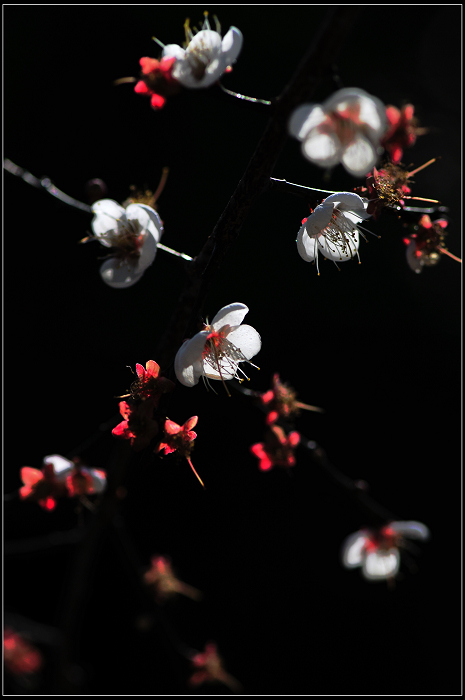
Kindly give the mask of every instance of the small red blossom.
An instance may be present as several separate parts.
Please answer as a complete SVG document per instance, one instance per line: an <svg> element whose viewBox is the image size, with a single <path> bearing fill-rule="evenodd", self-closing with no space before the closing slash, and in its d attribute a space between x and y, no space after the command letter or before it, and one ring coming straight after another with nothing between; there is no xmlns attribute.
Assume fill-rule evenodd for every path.
<svg viewBox="0 0 465 700"><path fill-rule="evenodd" d="M418 135L425 133L424 129L418 127L418 121L414 116L414 106L411 104L406 104L400 110L394 106L390 105L386 106L386 116L388 124L386 132L381 140L381 144L388 153L393 163L400 163L402 158L404 149L413 146Z"/></svg>
<svg viewBox="0 0 465 700"><path fill-rule="evenodd" d="M259 469L266 472L276 466L287 468L295 466L296 460L294 454L294 450L300 441L300 435L297 431L293 431L286 435L283 429L276 425L271 425L266 435L264 443L258 443L251 446L250 450L259 460Z"/></svg>
<svg viewBox="0 0 465 700"><path fill-rule="evenodd" d="M162 556L156 555L151 558L151 567L144 575L144 582L147 586L154 587L157 599L160 603L176 594L182 594L194 600L199 600L202 596L201 592L189 585L179 580L174 573L169 559Z"/></svg>
<svg viewBox="0 0 465 700"><path fill-rule="evenodd" d="M164 438L158 447L157 451L164 450L165 455L175 452L186 458L192 470L203 487L205 487L203 482L197 473L191 461L190 457L193 447L193 442L197 435L192 429L198 423L198 416L194 416L189 419L181 426L169 419L165 419L164 431L165 433Z"/></svg>
<svg viewBox="0 0 465 700"><path fill-rule="evenodd" d="M448 224L447 219L437 219L433 223L428 215L423 215L416 226L413 233L409 236L404 238L404 242L407 246L407 260L410 267L416 272L421 272L422 266L433 266L439 262L442 253L461 263L461 259L451 254L445 247L445 242L446 228Z"/></svg>
<svg viewBox="0 0 465 700"><path fill-rule="evenodd" d="M166 97L176 94L180 89L180 85L176 79L172 76L172 70L175 59L174 57L164 57L159 61L155 59L147 57L140 58L141 70L141 79L136 84L134 89L136 93L146 95L151 97L151 107L156 110L162 108L166 101Z"/></svg>
<svg viewBox="0 0 465 700"><path fill-rule="evenodd" d="M410 181L412 176L436 160L432 158L429 162L409 172L400 166L403 164L386 163L379 171L375 168L367 175L366 186L355 187L354 191L368 200L367 213L373 216L376 221L385 207L398 210L405 206L405 199L410 199L438 203L437 200L415 197L411 197Z"/></svg>
<svg viewBox="0 0 465 700"><path fill-rule="evenodd" d="M140 364L136 362L136 372L138 379L133 382L130 388L130 393L122 396L120 398L130 397L143 400L150 399L154 399L154 405L157 406L162 395L173 390L176 385L167 378L159 376L160 368L158 364L153 360L149 360L146 364L145 368Z"/></svg>
<svg viewBox="0 0 465 700"><path fill-rule="evenodd" d="M78 496L76 497L91 495L102 492L106 485L106 472L103 470L85 467L77 459L71 473L66 476L66 483L69 497Z"/></svg>
<svg viewBox="0 0 465 700"><path fill-rule="evenodd" d="M273 385L271 389L260 396L260 401L266 408L268 412L266 422L270 425L276 422L279 418L288 419L298 414L301 409L320 412L324 409L298 402L296 392L289 386L281 382L279 374L274 373L272 383Z"/></svg>
<svg viewBox="0 0 465 700"><path fill-rule="evenodd" d="M206 644L204 652L194 655L191 661L192 665L196 670L189 680L189 685L194 686L198 686L206 682L211 683L219 682L227 686L234 692L241 692L242 688L241 684L233 677L224 670L222 659L218 656L216 643L210 642Z"/></svg>
<svg viewBox="0 0 465 700"><path fill-rule="evenodd" d="M130 404L125 401L119 403L120 412L124 420L120 423L112 430L112 434L116 437L123 439L129 439L133 448L138 451L149 445L151 441L159 432L158 422L153 418L154 406L155 402L154 399L148 399L136 404Z"/></svg>
<svg viewBox="0 0 465 700"><path fill-rule="evenodd" d="M3 644L5 669L15 675L28 675L37 672L43 666L43 660L40 652L31 645L17 633L7 627L4 631L4 639Z"/></svg>

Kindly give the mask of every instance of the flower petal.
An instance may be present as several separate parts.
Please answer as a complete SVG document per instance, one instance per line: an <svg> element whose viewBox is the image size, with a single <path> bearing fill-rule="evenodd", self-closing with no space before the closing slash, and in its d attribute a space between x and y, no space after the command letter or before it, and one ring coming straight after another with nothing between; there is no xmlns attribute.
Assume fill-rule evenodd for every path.
<svg viewBox="0 0 465 700"><path fill-rule="evenodd" d="M240 350L247 360L249 360L259 352L261 348L261 339L259 333L251 326L244 324L227 334L227 340L237 347Z"/></svg>
<svg viewBox="0 0 465 700"><path fill-rule="evenodd" d="M232 26L223 38L221 43L222 51L226 56L228 66L235 61L241 50L243 41L243 36L239 29L233 26Z"/></svg>
<svg viewBox="0 0 465 700"><path fill-rule="evenodd" d="M308 235L305 224L304 224L299 231L297 239L297 245L298 251L300 255L305 261L309 262L313 262L317 256L316 243L316 239Z"/></svg>
<svg viewBox="0 0 465 700"><path fill-rule="evenodd" d="M378 159L378 153L374 145L367 139L359 134L356 139L351 142L345 149L342 155L342 162L346 170L355 177L362 177L366 176L376 163Z"/></svg>
<svg viewBox="0 0 465 700"><path fill-rule="evenodd" d="M185 55L185 50L178 45L174 44L170 44L163 47L162 58L168 57L169 58L173 57L182 60Z"/></svg>
<svg viewBox="0 0 465 700"><path fill-rule="evenodd" d="M311 130L318 126L326 121L327 116L320 105L304 104L295 110L292 114L288 124L289 133L296 138L300 140L304 140Z"/></svg>
<svg viewBox="0 0 465 700"><path fill-rule="evenodd" d="M336 134L330 133L326 133L320 132L317 128L312 130L302 144L302 151L305 157L315 163L323 167L332 167L339 163L341 155L341 144Z"/></svg>
<svg viewBox="0 0 465 700"><path fill-rule="evenodd" d="M53 454L55 455L50 455L43 458L43 466L50 464L53 466L53 472L57 479L62 480L66 479L66 476L72 471L74 467L74 463L66 459L60 455Z"/></svg>
<svg viewBox="0 0 465 700"><path fill-rule="evenodd" d="M350 260L357 255L357 252L359 248L359 234L357 231L349 236L349 234L340 235L340 240L331 240L329 237L321 236L317 238L318 251L327 259L334 262L341 262Z"/></svg>
<svg viewBox="0 0 465 700"><path fill-rule="evenodd" d="M157 212L150 206L140 203L132 203L126 209L126 216L127 220L137 220L143 229L147 230L153 235L158 243L163 232L163 225Z"/></svg>
<svg viewBox="0 0 465 700"><path fill-rule="evenodd" d="M117 258L109 258L100 266L100 274L104 282L108 285L114 288L124 288L129 287L136 283L142 277L144 270L140 271L138 266L129 265L128 263Z"/></svg>
<svg viewBox="0 0 465 700"><path fill-rule="evenodd" d="M215 316L211 324L212 330L219 331L224 325L235 326L239 326L249 310L247 306L241 303L233 303L222 308Z"/></svg>
<svg viewBox="0 0 465 700"><path fill-rule="evenodd" d="M347 568L352 568L360 566L362 564L364 556L364 550L366 545L367 539L366 535L363 532L359 531L349 536L344 542L342 549L342 563Z"/></svg>
<svg viewBox="0 0 465 700"><path fill-rule="evenodd" d="M427 540L430 536L430 531L424 524L416 521L397 521L389 524L389 527L397 533L401 534L413 539Z"/></svg>
<svg viewBox="0 0 465 700"><path fill-rule="evenodd" d="M91 227L96 238L104 237L100 242L104 245L111 246L111 242L105 241L106 236L116 230L117 226L117 221L126 215L123 207L113 200L106 199L96 201L92 206L92 210L95 215L91 223Z"/></svg>
<svg viewBox="0 0 465 700"><path fill-rule="evenodd" d="M175 358L175 373L178 380L181 384L190 387L198 383L200 377L203 373L203 366L202 353L205 347L208 331L199 331L193 338L186 340L178 351Z"/></svg>
<svg viewBox="0 0 465 700"><path fill-rule="evenodd" d="M316 207L314 211L307 219L304 226L309 236L317 236L327 227L331 220L333 214L334 206L333 202L326 203L327 199L323 203Z"/></svg>
<svg viewBox="0 0 465 700"><path fill-rule="evenodd" d="M373 580L380 580L395 576L399 569L400 563L400 556L397 548L392 548L387 551L378 550L368 553L363 563L362 573L366 579Z"/></svg>

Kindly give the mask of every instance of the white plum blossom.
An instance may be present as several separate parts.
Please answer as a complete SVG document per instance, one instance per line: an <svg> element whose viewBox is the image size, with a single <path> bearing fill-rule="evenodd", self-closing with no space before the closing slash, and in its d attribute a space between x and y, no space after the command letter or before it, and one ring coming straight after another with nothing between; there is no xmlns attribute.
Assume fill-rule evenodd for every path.
<svg viewBox="0 0 465 700"><path fill-rule="evenodd" d="M247 378L243 371L239 366L242 361L253 365L249 360L259 352L261 345L261 338L257 331L249 325L241 324L249 309L243 303L234 303L222 308L215 316L211 324L206 326L191 339L184 341L175 358L175 371L177 378L183 385L191 387L197 384L202 376L210 379L219 380L224 382L235 378L240 380L239 371Z"/></svg>
<svg viewBox="0 0 465 700"><path fill-rule="evenodd" d="M303 104L294 111L289 122L289 130L291 135L302 141L302 152L307 159L319 166L329 168L341 163L349 173L355 177L364 177L375 165L379 155L383 150L380 142L386 130L386 110L384 104L378 99L357 88L345 88L336 92L323 104Z"/></svg>
<svg viewBox="0 0 465 700"><path fill-rule="evenodd" d="M163 45L163 58L176 58L172 71L172 77L186 88L207 88L216 82L221 76L236 60L241 50L243 40L242 33L235 27L231 27L222 39L220 32L211 30L207 17L200 31L195 34L186 26L186 36L188 43L185 49L176 44Z"/></svg>
<svg viewBox="0 0 465 700"><path fill-rule="evenodd" d="M331 195L316 207L311 215L303 221L296 240L299 254L307 262L316 262L318 274L319 274L318 260L318 253L335 263L349 260L358 255L359 243L360 230L356 225L369 216L366 212L368 202L356 194L348 192L339 192Z"/></svg>
<svg viewBox="0 0 465 700"><path fill-rule="evenodd" d="M342 563L347 568L361 567L363 576L368 580L375 581L395 578L400 567L400 555L399 548L407 547L405 538L415 539L426 541L430 535L428 528L422 523L415 521L394 521L378 530L366 529L361 530L349 536L342 545Z"/></svg>
<svg viewBox="0 0 465 700"><path fill-rule="evenodd" d="M154 261L157 250L157 246L163 231L162 223L156 211L147 205L138 203L131 203L126 209L116 202L109 199L102 199L91 205L94 216L91 225L94 237L104 246L114 250L101 266L100 274L105 283L112 287L121 288L132 286L141 278L144 272Z"/></svg>

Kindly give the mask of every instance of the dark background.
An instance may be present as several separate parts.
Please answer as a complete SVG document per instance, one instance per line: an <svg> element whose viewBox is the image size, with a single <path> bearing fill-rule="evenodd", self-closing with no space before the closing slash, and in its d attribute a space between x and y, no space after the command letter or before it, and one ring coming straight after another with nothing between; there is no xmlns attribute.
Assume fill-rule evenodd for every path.
<svg viewBox="0 0 465 700"><path fill-rule="evenodd" d="M178 386L169 406L169 417L181 424L194 413L200 416L193 460L208 489L203 492L186 463L139 453L131 467L121 515L133 547L136 574L144 572L154 552L170 555L180 578L205 592L203 603L173 600L144 632L139 629L148 616L130 571L110 541L104 543L88 584L77 648L77 694L186 694L189 666L167 629L192 650L214 639L229 671L241 681L247 694L459 694L460 686L461 497L460 490L461 267L448 257L416 276L406 264L402 224L415 218L388 216L367 225L383 237L360 244L361 265L320 263L321 275L297 255L295 237L309 205L291 194L265 194L254 207L233 250L212 287L202 313L210 318L224 305L238 300L250 306L246 321L261 333L263 345L248 387L265 392L275 371L297 389L300 400L326 408L326 414L301 414L295 427L325 447L331 460L350 477L368 482L372 496L401 518L423 521L433 532L412 573L404 567L394 588L365 582L358 571L344 571L338 558L344 537L371 522L300 450L294 470L260 473L248 446L264 437L264 415L242 396ZM152 35L167 43L182 43L184 18L198 25L205 9L218 16L224 32L234 24L244 33L244 47L224 86L261 99L281 92L328 11L325 6L5 6L4 154L37 176L48 176L62 190L84 202L86 181L97 176L107 183L109 197L123 202L131 184L156 188L164 165L171 171L159 205L165 244L194 256L204 243L243 173L267 121L266 109L224 97L215 89L183 92L158 113L128 85L113 86L113 80L138 73L140 56L159 56ZM98 245L76 245L90 230L90 218L5 172L4 252L5 296L5 493L10 494L20 487L19 470L24 465L40 468L44 454L70 454L118 410L115 396L125 393L133 379L128 366L151 359L185 281L183 263L161 251L140 282L126 291L107 288L99 277ZM389 104L413 103L421 125L431 128L403 157L406 165L442 158L415 177L414 195L438 199L449 208L448 248L460 256L461 192L461 6L362 6L334 69L344 87L358 86ZM30 693L53 693L54 647L46 635L18 614L48 627L58 625L73 568L73 546L21 553L17 541L75 527L78 517L71 502L60 503L53 514L10 497L3 520L10 549L4 565L4 608L39 646L48 664ZM275 177L323 189L350 190L359 183L337 166L329 177L302 158L298 142L290 139L276 165ZM115 440L106 432L93 447L79 454L92 466L105 468ZM322 101L337 87L329 77L315 97ZM24 688L6 677L6 692L23 693ZM199 692L228 693L226 687L212 684Z"/></svg>

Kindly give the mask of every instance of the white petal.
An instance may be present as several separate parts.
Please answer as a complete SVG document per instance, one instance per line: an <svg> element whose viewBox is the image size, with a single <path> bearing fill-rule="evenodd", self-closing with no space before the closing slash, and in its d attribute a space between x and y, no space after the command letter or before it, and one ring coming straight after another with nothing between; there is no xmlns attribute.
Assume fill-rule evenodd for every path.
<svg viewBox="0 0 465 700"><path fill-rule="evenodd" d="M215 316L211 324L212 330L218 331L226 325L233 326L239 326L249 310L247 306L241 303L233 303L222 308Z"/></svg>
<svg viewBox="0 0 465 700"><path fill-rule="evenodd" d="M140 249L140 253L139 257L137 261L137 272L141 273L148 267L152 264L155 258L157 251L157 239L148 231L145 236L144 241Z"/></svg>
<svg viewBox="0 0 465 700"><path fill-rule="evenodd" d="M326 204L326 199L321 205L317 206L311 215L307 219L305 223L305 227L309 236L317 236L327 227L331 220L334 208L334 204L330 202Z"/></svg>
<svg viewBox="0 0 465 700"><path fill-rule="evenodd" d="M94 235L99 238L104 237L100 242L104 245L111 247L112 243L104 240L105 237L111 235L116 230L118 220L125 217L125 211L123 207L113 200L104 199L96 201L92 206L92 210L95 215L91 223L91 225Z"/></svg>
<svg viewBox="0 0 465 700"><path fill-rule="evenodd" d="M342 546L342 563L347 568L353 568L361 565L364 558L364 549L367 541L367 537L360 531L359 531L347 537Z"/></svg>
<svg viewBox="0 0 465 700"><path fill-rule="evenodd" d="M243 324L226 335L227 340L240 350L243 355L249 360L259 352L261 348L261 339L259 334L253 327Z"/></svg>
<svg viewBox="0 0 465 700"><path fill-rule="evenodd" d="M322 167L332 167L339 163L341 154L341 144L337 136L331 133L321 133L317 127L311 131L305 140L302 145L302 150L305 157L318 165Z"/></svg>
<svg viewBox="0 0 465 700"><path fill-rule="evenodd" d="M316 243L316 239L309 236L306 230L305 223L299 231L297 239L297 245L298 251L300 255L305 261L309 262L313 262L317 256Z"/></svg>
<svg viewBox="0 0 465 700"><path fill-rule="evenodd" d="M300 140L304 140L309 132L314 128L318 126L326 120L326 115L320 105L303 104L294 111L291 116L288 125L289 133Z"/></svg>
<svg viewBox="0 0 465 700"><path fill-rule="evenodd" d="M338 192L327 197L324 201L325 204L330 202L341 211L347 211L356 212L360 209L363 213L366 208L364 200L357 194L350 192Z"/></svg>
<svg viewBox="0 0 465 700"><path fill-rule="evenodd" d="M81 471L86 474L89 474L92 480L93 489L95 493L99 493L103 492L106 486L106 476L103 471L91 468L87 468L83 467Z"/></svg>
<svg viewBox="0 0 465 700"><path fill-rule="evenodd" d="M395 548L392 548L387 551L380 550L368 553L363 564L363 575L370 580L380 580L395 576L399 569L400 561L399 551Z"/></svg>
<svg viewBox="0 0 465 700"><path fill-rule="evenodd" d="M158 243L163 232L163 226L158 214L154 209L147 205L139 203L135 203L129 205L126 209L126 218L129 220L137 220L140 224L142 228L150 232Z"/></svg>
<svg viewBox="0 0 465 700"><path fill-rule="evenodd" d="M409 267L416 273L421 273L423 265L421 257L417 255L417 249L415 241L411 241L407 248L406 252L406 256Z"/></svg>
<svg viewBox="0 0 465 700"><path fill-rule="evenodd" d="M171 45L167 45L163 48L162 57L167 57L169 58L174 57L177 59L183 59L185 55L185 50L178 45L174 44L169 44Z"/></svg>
<svg viewBox="0 0 465 700"><path fill-rule="evenodd" d="M43 458L43 467L47 464L53 464L53 471L58 480L65 480L67 475L71 472L74 467L74 463L66 459L60 455L49 455Z"/></svg>
<svg viewBox="0 0 465 700"><path fill-rule="evenodd" d="M397 521L389 524L389 527L397 533L401 534L413 539L427 540L430 536L430 531L424 524L416 521Z"/></svg>
<svg viewBox="0 0 465 700"><path fill-rule="evenodd" d="M380 138L384 133L386 126L386 109L383 103L377 98L370 96L362 96L360 100L360 111L359 120L371 129L373 138Z"/></svg>
<svg viewBox="0 0 465 700"><path fill-rule="evenodd" d="M243 41L243 36L239 29L233 26L231 27L222 40L222 51L225 55L227 60L227 64L230 65L236 60L241 50Z"/></svg>
<svg viewBox="0 0 465 700"><path fill-rule="evenodd" d="M369 95L364 90L357 88L342 88L334 93L324 102L323 107L326 111L344 111L358 104L362 97L366 97Z"/></svg>
<svg viewBox="0 0 465 700"><path fill-rule="evenodd" d="M359 248L359 235L357 231L349 236L349 234L342 235L338 241L331 241L328 237L320 236L317 239L318 251L326 258L331 261L338 262L342 262L350 260L356 256Z"/></svg>
<svg viewBox="0 0 465 700"><path fill-rule="evenodd" d="M355 177L362 177L366 176L376 163L378 159L378 154L377 150L369 140L358 134L356 139L349 144L345 149L342 155L342 162L346 170Z"/></svg>
<svg viewBox="0 0 465 700"><path fill-rule="evenodd" d="M203 364L203 374L211 379L227 381L232 379L236 376L238 364L237 362L229 358L222 358L218 370L211 365L205 362Z"/></svg>
<svg viewBox="0 0 465 700"><path fill-rule="evenodd" d="M141 271L137 266L130 266L127 262L119 260L118 258L109 258L100 267L100 274L104 282L108 285L114 288L125 288L133 285L142 277L144 270Z"/></svg>
<svg viewBox="0 0 465 700"><path fill-rule="evenodd" d="M174 364L176 377L180 383L186 386L191 387L198 383L200 377L203 373L203 366L202 353L205 347L208 331L201 331L191 338L186 340L178 351L176 355Z"/></svg>
<svg viewBox="0 0 465 700"><path fill-rule="evenodd" d="M205 53L210 52L212 58L221 51L222 42L220 34L213 30L202 30L197 33L190 42L186 50L186 53L195 53L200 52Z"/></svg>

